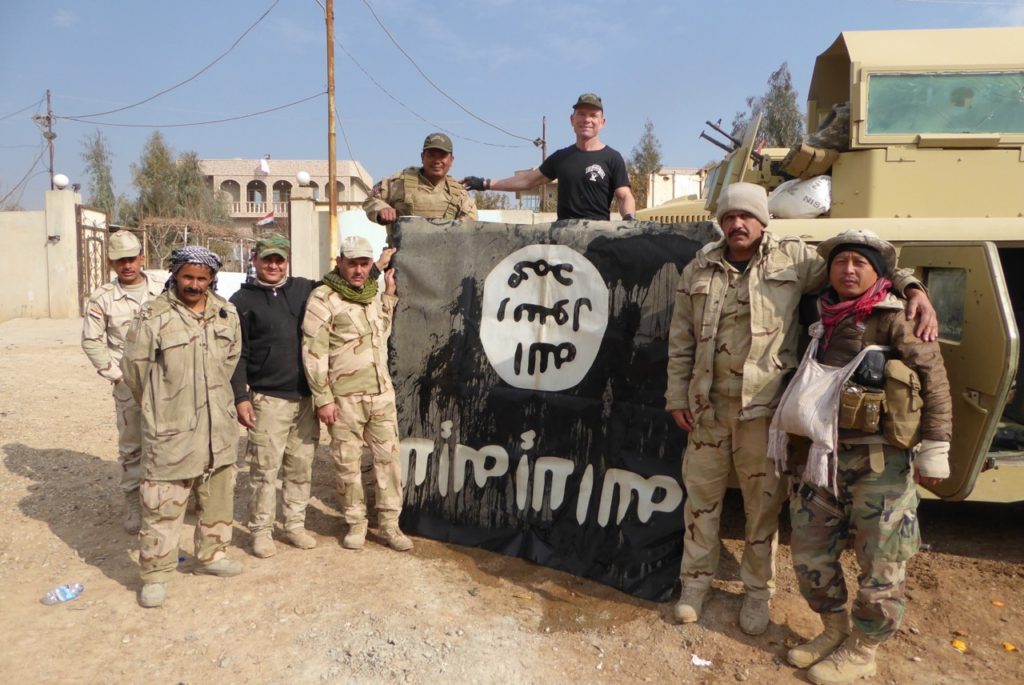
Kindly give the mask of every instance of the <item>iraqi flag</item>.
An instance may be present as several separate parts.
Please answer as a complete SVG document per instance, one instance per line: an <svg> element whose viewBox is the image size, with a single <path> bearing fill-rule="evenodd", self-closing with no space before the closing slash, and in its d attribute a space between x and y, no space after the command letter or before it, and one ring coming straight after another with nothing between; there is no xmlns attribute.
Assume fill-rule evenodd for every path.
<svg viewBox="0 0 1024 685"><path fill-rule="evenodd" d="M273 224L275 220L274 212L270 212L261 218L255 225L258 226L263 226Z"/></svg>

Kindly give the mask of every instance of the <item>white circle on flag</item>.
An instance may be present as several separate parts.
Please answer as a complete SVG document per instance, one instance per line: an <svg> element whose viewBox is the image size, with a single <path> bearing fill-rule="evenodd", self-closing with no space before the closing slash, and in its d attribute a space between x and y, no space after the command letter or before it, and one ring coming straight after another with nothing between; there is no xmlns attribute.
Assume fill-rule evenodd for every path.
<svg viewBox="0 0 1024 685"><path fill-rule="evenodd" d="M514 387L546 391L566 390L580 383L590 369L598 353L608 323L608 289L596 267L582 254L567 246L535 244L524 247L509 255L494 267L485 279L480 334L481 342L490 363L502 380Z"/></svg>

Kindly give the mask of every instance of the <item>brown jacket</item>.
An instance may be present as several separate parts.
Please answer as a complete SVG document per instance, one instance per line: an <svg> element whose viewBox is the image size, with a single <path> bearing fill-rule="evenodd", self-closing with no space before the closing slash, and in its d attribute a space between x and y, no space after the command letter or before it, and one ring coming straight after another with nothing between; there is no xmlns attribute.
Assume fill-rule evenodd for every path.
<svg viewBox="0 0 1024 685"><path fill-rule="evenodd" d="M900 359L917 373L921 381L923 403L921 429L921 438L947 442L951 440L952 420L952 405L948 380L939 344L921 341L914 333L915 322L905 320L905 301L891 293L877 305L867 319L856 325L851 317L838 323L832 335L828 349L818 351L818 361L830 366L845 366L865 345L864 336L870 319L875 319L875 340L868 343L891 346Z"/></svg>

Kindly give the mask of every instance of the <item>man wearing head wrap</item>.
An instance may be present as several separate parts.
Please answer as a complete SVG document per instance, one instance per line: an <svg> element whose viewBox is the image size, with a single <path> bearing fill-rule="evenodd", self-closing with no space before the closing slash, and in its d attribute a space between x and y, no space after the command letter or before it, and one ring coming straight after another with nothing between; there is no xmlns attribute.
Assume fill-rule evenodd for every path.
<svg viewBox="0 0 1024 685"><path fill-rule="evenodd" d="M950 475L948 460L952 425L952 401L939 344L919 340L903 313L907 302L890 291L897 256L894 247L867 230L846 231L818 246L819 255L827 259L830 286L818 299L821 322L810 329L817 341L808 354L825 367L833 367L838 382L850 374L831 406L815 405L814 411L838 427L836 451L811 450L806 469L798 463L788 463L795 482L790 502L792 528L791 545L794 568L803 597L822 618L825 630L813 640L788 651L789 663L808 670L808 680L819 685L842 685L876 673L875 653L879 644L896 634L905 610L906 563L920 547L915 479L932 487ZM851 611L847 608L847 584L839 557L848 546L857 552L859 587ZM773 424L770 454L783 468L787 463L786 439ZM790 416L793 408L809 401L792 393L783 399L779 417ZM908 416L896 411L900 403L921 413ZM884 352L864 349L874 345L886 348Z"/></svg>
<svg viewBox="0 0 1024 685"><path fill-rule="evenodd" d="M688 496L684 505L684 544L681 568L682 595L673 612L681 623L697 622L717 568L720 543L718 535L722 502L731 470L735 470L743 497L746 517L745 546L739 571L746 590L739 620L742 631L755 636L764 632L769 622L769 600L774 591L778 517L786 493L766 455L769 422L790 372L797 366L798 306L802 294L817 292L825 283L825 261L798 238L777 238L765 230L769 220L766 190L751 183L732 183L721 192L716 213L725 238L704 247L684 269L679 281L669 338L666 408L678 426L690 434L683 460L683 481ZM933 341L937 332L934 311L923 290L913 289L907 316L922 313L917 333ZM894 277L895 286L904 290L918 281L902 274Z"/></svg>
<svg viewBox="0 0 1024 685"><path fill-rule="evenodd" d="M386 544L397 551L409 551L414 543L399 530L398 520L402 504L402 488L395 393L387 364L387 341L397 300L394 269L387 269L392 251L386 250L377 265L384 270L386 288L379 300L377 280L370 275L374 264L372 246L365 238L352 236L344 239L336 267L311 294L303 322L302 354L307 377L319 419L328 426L331 438L330 451L336 467L336 484L343 518L349 527L341 545L348 549L360 549L364 546L368 525L360 465L364 444L372 453L380 536Z"/></svg>
<svg viewBox="0 0 1024 685"><path fill-rule="evenodd" d="M178 543L189 494L196 495L199 520L195 530L195 572L230 577L243 571L240 563L225 556L233 525L233 497L238 429L230 381L241 351L241 332L235 307L212 291L221 262L217 255L202 247L190 246L173 250L168 266L171 273L164 292L141 309L129 332L121 365L125 380L142 409L142 455L143 477L140 488L143 511L139 558L142 584L138 600L143 607L158 607L164 602L167 582L178 567Z"/></svg>
<svg viewBox="0 0 1024 685"><path fill-rule="evenodd" d="M423 144L420 167L412 166L379 181L363 204L363 208L369 220L387 226L389 241L391 236L391 226L401 215L453 220L477 220L477 208L475 202L460 182L448 174L454 161L452 141L446 134L437 132L427 136Z"/></svg>
<svg viewBox="0 0 1024 685"><path fill-rule="evenodd" d="M126 510L123 526L128 533L137 534L141 525L141 506L139 496L139 484L141 476L141 419L140 408L123 379L120 366L126 335L132 320L142 305L162 292L162 284L145 273L141 242L129 231L121 230L109 236L107 248L109 268L116 273L116 278L100 287L90 295L83 321L82 348L100 376L110 381L115 405L118 440L119 461L122 468L121 487L126 499Z"/></svg>

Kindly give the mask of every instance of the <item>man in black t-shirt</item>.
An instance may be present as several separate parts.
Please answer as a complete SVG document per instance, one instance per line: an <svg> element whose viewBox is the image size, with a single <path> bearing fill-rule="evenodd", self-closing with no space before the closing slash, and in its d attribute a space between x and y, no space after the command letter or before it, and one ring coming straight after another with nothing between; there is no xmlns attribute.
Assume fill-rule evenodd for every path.
<svg viewBox="0 0 1024 685"><path fill-rule="evenodd" d="M463 182L467 189L481 191L486 190L519 191L532 189L557 179L558 183L557 219L583 219L608 220L611 202L616 199L621 216L627 220L635 220L635 201L631 191L625 163L620 153L602 143L598 136L605 123L602 100L594 93L585 93L579 97L573 108L570 122L576 135L576 144L557 151L545 160L540 167L505 179L492 180L473 176L466 177Z"/></svg>

